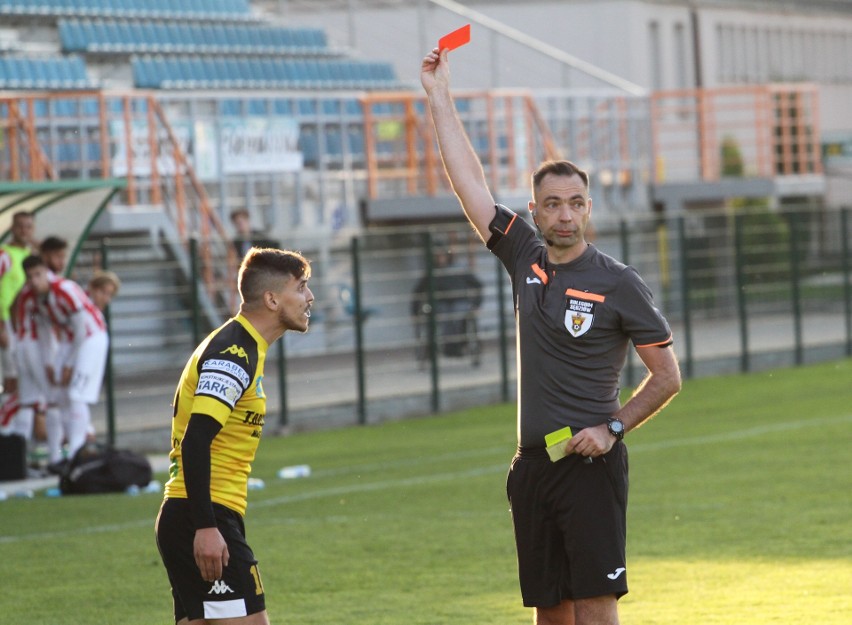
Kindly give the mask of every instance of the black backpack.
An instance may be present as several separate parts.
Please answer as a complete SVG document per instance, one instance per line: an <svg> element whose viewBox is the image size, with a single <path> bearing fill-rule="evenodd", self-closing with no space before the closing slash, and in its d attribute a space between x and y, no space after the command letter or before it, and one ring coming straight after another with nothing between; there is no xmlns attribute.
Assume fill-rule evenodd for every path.
<svg viewBox="0 0 852 625"><path fill-rule="evenodd" d="M117 449L98 443L87 443L77 451L60 476L60 490L63 495L72 494L88 494L122 492L131 486L146 487L152 479L152 467L146 457L126 449Z"/></svg>

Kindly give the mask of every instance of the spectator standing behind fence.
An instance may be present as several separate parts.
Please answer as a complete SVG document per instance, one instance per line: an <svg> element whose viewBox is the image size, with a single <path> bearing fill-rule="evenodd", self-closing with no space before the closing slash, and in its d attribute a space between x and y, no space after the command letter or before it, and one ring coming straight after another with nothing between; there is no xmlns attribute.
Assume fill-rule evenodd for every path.
<svg viewBox="0 0 852 625"><path fill-rule="evenodd" d="M242 259L251 247L268 248L278 248L278 242L266 237L264 233L257 231L252 228L250 213L247 208L239 208L234 210L230 214L230 219L235 230L235 235L233 239L233 243L238 259Z"/></svg>
<svg viewBox="0 0 852 625"><path fill-rule="evenodd" d="M101 310L75 281L52 274L41 256L31 256L23 261L28 283L36 294L37 302L36 318L39 324L38 335L46 353L51 349L47 344L56 337L55 360L46 367L48 381L59 388L57 402L60 409L58 417L50 412L46 421L49 461L54 466L63 460L62 445L63 439L67 441L66 457L71 458L85 442L91 430L90 405L98 401L104 374L108 344L107 326ZM92 286L99 304L105 307L121 286L114 273L106 272L97 275Z"/></svg>
<svg viewBox="0 0 852 625"><path fill-rule="evenodd" d="M456 357L464 355L468 337L468 324L475 323L471 316L477 314L482 302L482 282L467 269L457 266L454 261L454 256L450 250L441 249L434 254L434 269L431 282L433 291L434 311L439 343L442 352L445 356ZM429 292L429 275L424 275L418 280L413 291L411 305L411 315L415 318L417 339L421 339L425 335L424 328L428 318Z"/></svg>
<svg viewBox="0 0 852 625"><path fill-rule="evenodd" d="M171 584L176 624L217 622L221 619L246 625L268 625L264 591L256 559L245 539L244 518L249 474L261 437L266 411L266 400L262 384L265 359L269 346L289 330L307 332L314 297L307 285L311 266L300 254L276 249L251 249L242 261L237 282L242 304L237 315L212 332L196 349L187 362L176 389L172 419L170 479L165 486L165 497L155 524L157 544Z"/></svg>
<svg viewBox="0 0 852 625"><path fill-rule="evenodd" d="M568 161L544 162L532 176L532 199L528 205L543 242L534 228L507 208L494 203L481 164L466 135L450 93L448 51L434 50L423 59L421 73L445 168L468 220L511 275L518 340L518 451L512 461L507 486L515 531L521 590L525 606L533 607L538 625L617 625L617 599L627 592L626 545L627 458L623 435L653 417L680 389L680 377L667 322L653 304L651 294L637 272L597 250L584 238L592 207L587 174ZM625 405L619 403L619 375L631 341L649 373ZM544 437L567 432L574 436L554 445L551 457Z"/></svg>
<svg viewBox="0 0 852 625"><path fill-rule="evenodd" d="M3 390L8 393L15 392L17 387L17 372L14 360L14 334L10 321L10 312L15 298L26 280L22 266L23 260L35 250L34 236L35 230L33 213L20 211L13 214L9 242L0 246L0 361L3 373Z"/></svg>

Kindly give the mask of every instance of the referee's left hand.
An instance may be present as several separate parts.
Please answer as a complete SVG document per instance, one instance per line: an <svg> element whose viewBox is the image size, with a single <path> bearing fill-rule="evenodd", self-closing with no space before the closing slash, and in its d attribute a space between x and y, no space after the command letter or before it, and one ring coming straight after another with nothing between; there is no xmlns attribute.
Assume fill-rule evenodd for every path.
<svg viewBox="0 0 852 625"><path fill-rule="evenodd" d="M194 558L204 581L212 582L221 579L224 567L228 566L229 554L226 542L216 527L196 529L193 546Z"/></svg>
<svg viewBox="0 0 852 625"><path fill-rule="evenodd" d="M604 455L611 450L616 440L609 431L606 424L596 426L582 429L569 440L566 446L566 450L569 454L576 453L584 457L588 457L592 458Z"/></svg>

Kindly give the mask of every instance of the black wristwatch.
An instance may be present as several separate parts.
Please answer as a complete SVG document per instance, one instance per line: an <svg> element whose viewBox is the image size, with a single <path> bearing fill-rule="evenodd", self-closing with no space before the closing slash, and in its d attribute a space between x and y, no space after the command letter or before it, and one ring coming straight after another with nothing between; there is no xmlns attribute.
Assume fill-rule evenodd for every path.
<svg viewBox="0 0 852 625"><path fill-rule="evenodd" d="M613 435L619 441L623 439L625 432L625 428L624 424L620 419L616 418L610 418L607 422L607 426L609 433Z"/></svg>

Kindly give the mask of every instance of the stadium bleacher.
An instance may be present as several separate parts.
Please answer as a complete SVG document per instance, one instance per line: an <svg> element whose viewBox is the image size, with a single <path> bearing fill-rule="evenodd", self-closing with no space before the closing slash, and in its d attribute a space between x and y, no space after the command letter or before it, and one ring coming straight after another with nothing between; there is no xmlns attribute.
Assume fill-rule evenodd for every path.
<svg viewBox="0 0 852 625"><path fill-rule="evenodd" d="M408 87L397 80L392 63L351 58L343 50L330 47L326 32L320 27L296 27L265 22L259 14L254 14L247 0L0 0L0 21L55 30L55 52L45 50L43 44L30 46L25 38L7 40L0 52L0 90L50 91L110 88L120 85L168 92L168 97L180 97L179 91L266 91L268 95L241 96L234 104L224 96L219 102L219 115L290 117L298 120L305 166L337 167L342 161L363 162L365 141L361 105L356 97L331 93L335 91L393 90ZM99 169L101 123L96 100L54 97L32 100L39 130L49 141L48 155L63 176L82 175ZM295 98L285 91L299 91Z"/></svg>
<svg viewBox="0 0 852 625"><path fill-rule="evenodd" d="M244 89L355 90L394 89L401 87L390 62L364 61L350 58L329 46L325 31L320 28L272 26L252 16L248 0L189 0L178 3L168 0L0 0L0 16L19 16L52 24L57 30L60 56L53 58L27 54L26 44L0 52L0 89L65 89L98 88L98 81L88 79L86 59L97 77L101 65L128 65L133 87L170 90ZM112 77L114 68L106 71Z"/></svg>
<svg viewBox="0 0 852 625"><path fill-rule="evenodd" d="M54 90L83 89L96 88L96 84L88 78L85 64L82 58L78 56L46 57L32 57L15 54L16 55L0 56L0 89L17 90L21 89Z"/></svg>
<svg viewBox="0 0 852 625"><path fill-rule="evenodd" d="M249 20L253 19L248 0L181 0L177 2L173 0L0 0L0 15L21 16L72 16L87 17L91 16L133 18L142 18L214 20Z"/></svg>
<svg viewBox="0 0 852 625"><path fill-rule="evenodd" d="M397 82L391 63L342 60L249 58L185 56L141 56L131 58L134 82L138 88L169 89L388 89L397 87Z"/></svg>
<svg viewBox="0 0 852 625"><path fill-rule="evenodd" d="M333 56L340 54L329 48L325 32L317 28L290 28L228 23L206 24L144 20L64 19L59 21L58 26L62 49L66 52L101 53L160 54L185 53L189 54L286 55Z"/></svg>

